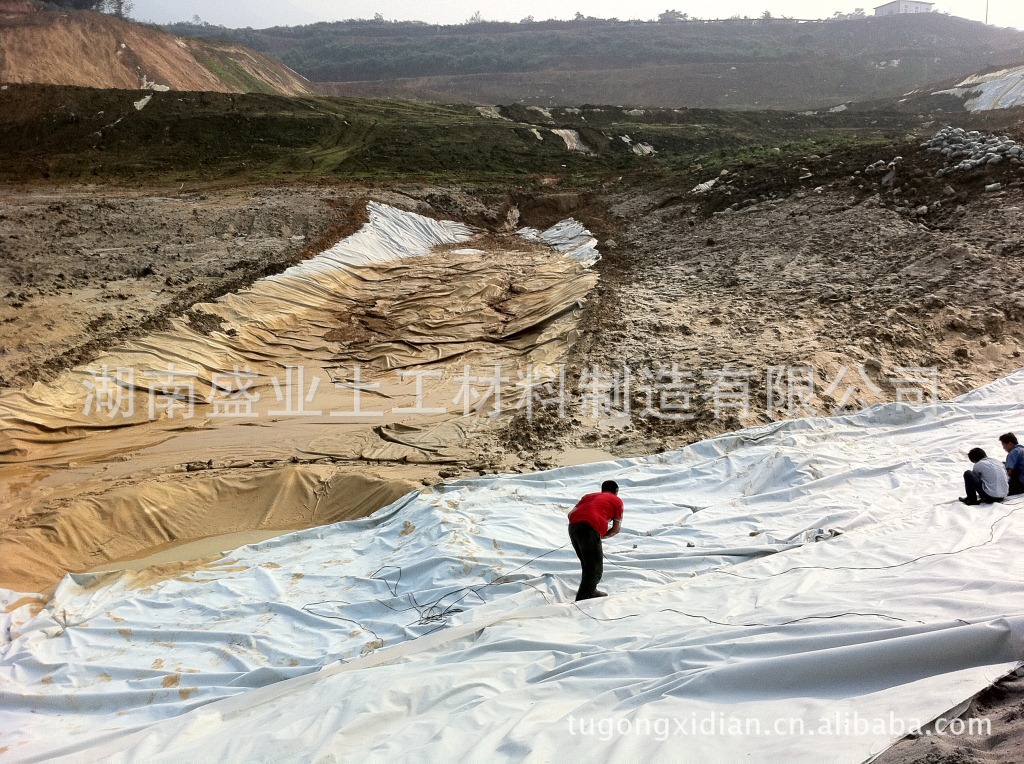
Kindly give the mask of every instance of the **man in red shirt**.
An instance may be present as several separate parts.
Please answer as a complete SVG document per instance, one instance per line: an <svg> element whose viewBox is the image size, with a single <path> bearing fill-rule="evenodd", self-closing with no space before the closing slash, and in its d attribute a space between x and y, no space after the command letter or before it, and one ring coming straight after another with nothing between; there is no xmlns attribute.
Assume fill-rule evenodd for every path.
<svg viewBox="0 0 1024 764"><path fill-rule="evenodd" d="M584 495L569 515L569 536L582 567L581 583L576 596L577 601L608 595L596 588L603 575L603 561L602 538L614 536L619 532L623 513L623 502L618 496L618 484L614 481L608 480L601 485L601 492Z"/></svg>

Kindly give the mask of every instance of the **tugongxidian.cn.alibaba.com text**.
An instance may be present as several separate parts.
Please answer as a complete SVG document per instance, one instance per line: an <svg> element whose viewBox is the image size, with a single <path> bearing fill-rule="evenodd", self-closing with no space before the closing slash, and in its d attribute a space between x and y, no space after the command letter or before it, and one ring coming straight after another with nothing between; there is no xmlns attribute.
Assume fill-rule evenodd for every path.
<svg viewBox="0 0 1024 764"><path fill-rule="evenodd" d="M878 736L894 739L906 736L943 736L954 737L987 736L992 734L992 722L988 717L940 719L929 721L900 717L891 712L886 716L862 715L856 712L837 712L831 715L816 718L788 717L769 718L747 717L717 713L692 713L688 716L643 718L607 717L568 717L566 724L569 736L597 738L603 742L630 737L650 738L662 743L672 738L717 737L811 737Z"/></svg>

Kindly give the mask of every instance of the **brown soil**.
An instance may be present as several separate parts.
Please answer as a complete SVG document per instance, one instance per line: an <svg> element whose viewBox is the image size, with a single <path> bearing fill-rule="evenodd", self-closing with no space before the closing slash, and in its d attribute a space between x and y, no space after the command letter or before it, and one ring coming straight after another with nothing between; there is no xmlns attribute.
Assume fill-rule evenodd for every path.
<svg viewBox="0 0 1024 764"><path fill-rule="evenodd" d="M0 0L0 14L8 15L31 13L36 10L29 0Z"/></svg>
<svg viewBox="0 0 1024 764"><path fill-rule="evenodd" d="M310 92L306 80L278 62L237 45L219 45L170 35L150 27L91 12L56 13L48 12L24 12L24 7L0 8L0 82L70 85L98 88L138 89L151 82L171 89L222 92L274 92L286 95L302 95Z"/></svg>
<svg viewBox="0 0 1024 764"><path fill-rule="evenodd" d="M84 187L45 191L0 191L0 320L0 387L21 386L87 361L117 343L163 326L166 318L184 313L192 305L238 289L321 251L359 227L364 220L365 200L359 192L261 188L225 192L113 191Z"/></svg>

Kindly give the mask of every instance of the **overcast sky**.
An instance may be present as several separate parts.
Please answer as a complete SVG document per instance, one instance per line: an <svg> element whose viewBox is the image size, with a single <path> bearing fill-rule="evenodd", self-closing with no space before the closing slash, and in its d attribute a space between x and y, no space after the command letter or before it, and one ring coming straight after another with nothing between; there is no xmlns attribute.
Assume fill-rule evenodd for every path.
<svg viewBox="0 0 1024 764"><path fill-rule="evenodd" d="M284 0L252 2L245 0L135 0L134 19L163 23L190 20L196 15L208 23L234 27L262 28L279 25L293 25L358 18L372 18L377 12L390 20L417 20L435 23L462 23L478 10L484 19L518 21L530 14L539 20L551 18L571 18L577 12L596 17L651 19L668 8L703 18L726 18L733 15L759 16L766 9L774 14L810 19L828 17L837 11L848 12L863 6L870 14L872 6L883 0L822 2L815 0L719 0L712 4L687 0L633 0L625 4L619 0L448 0L444 2L426 3L409 0ZM1020 0L988 0L990 7L989 23L1024 29L1024 2ZM984 20L987 0L937 0L936 9L966 18Z"/></svg>

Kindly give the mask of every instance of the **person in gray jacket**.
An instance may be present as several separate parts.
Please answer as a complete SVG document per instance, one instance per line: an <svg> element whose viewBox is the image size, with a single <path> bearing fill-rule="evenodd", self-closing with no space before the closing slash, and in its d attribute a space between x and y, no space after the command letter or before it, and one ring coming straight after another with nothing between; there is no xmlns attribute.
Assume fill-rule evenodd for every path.
<svg viewBox="0 0 1024 764"><path fill-rule="evenodd" d="M962 503L969 505L976 505L984 503L1002 502L1010 492L1006 470L1003 464L995 459L987 456L984 450L980 448L974 448L969 451L968 456L974 467L963 474L967 496L959 498Z"/></svg>

